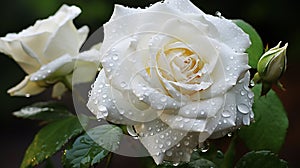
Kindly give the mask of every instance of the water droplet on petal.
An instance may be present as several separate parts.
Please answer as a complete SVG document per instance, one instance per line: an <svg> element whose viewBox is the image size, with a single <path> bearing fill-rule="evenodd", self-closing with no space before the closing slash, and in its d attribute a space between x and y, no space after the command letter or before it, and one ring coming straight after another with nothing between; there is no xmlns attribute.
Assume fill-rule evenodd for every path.
<svg viewBox="0 0 300 168"><path fill-rule="evenodd" d="M246 93L246 92L242 90L240 93L243 97Z"/></svg>
<svg viewBox="0 0 300 168"><path fill-rule="evenodd" d="M180 121L184 118L181 116L177 116L179 117L176 117L175 121Z"/></svg>
<svg viewBox="0 0 300 168"><path fill-rule="evenodd" d="M118 60L119 58L117 54L114 54L112 58L114 61Z"/></svg>
<svg viewBox="0 0 300 168"><path fill-rule="evenodd" d="M172 152L172 151L168 151L167 150L166 155L170 157L170 155L171 157L173 153Z"/></svg>
<svg viewBox="0 0 300 168"><path fill-rule="evenodd" d="M29 98L31 96L28 92L26 95L25 93L25 97Z"/></svg>
<svg viewBox="0 0 300 168"><path fill-rule="evenodd" d="M250 120L249 116L244 116L243 119L243 124L246 125L250 125Z"/></svg>
<svg viewBox="0 0 300 168"><path fill-rule="evenodd" d="M160 101L161 99L161 102L166 102L167 101L167 97L161 97Z"/></svg>
<svg viewBox="0 0 300 168"><path fill-rule="evenodd" d="M231 115L229 111L227 110L226 110L222 112L222 116L225 118L229 118Z"/></svg>
<svg viewBox="0 0 300 168"><path fill-rule="evenodd" d="M252 99L254 97L254 93L250 91L248 94L248 98Z"/></svg>
<svg viewBox="0 0 300 168"><path fill-rule="evenodd" d="M184 145L188 146L189 145L189 141L184 141Z"/></svg>
<svg viewBox="0 0 300 168"><path fill-rule="evenodd" d="M247 114L251 111L250 110L247 105L243 104L239 104L237 107L237 108L240 112L244 114Z"/></svg>

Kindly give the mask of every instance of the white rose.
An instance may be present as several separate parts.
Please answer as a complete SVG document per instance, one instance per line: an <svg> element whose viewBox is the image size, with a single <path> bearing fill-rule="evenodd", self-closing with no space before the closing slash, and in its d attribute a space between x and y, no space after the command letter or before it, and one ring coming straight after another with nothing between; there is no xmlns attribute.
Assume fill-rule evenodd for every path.
<svg viewBox="0 0 300 168"><path fill-rule="evenodd" d="M223 136L244 124L248 126L253 117L252 106L254 96L249 87L248 56L244 51L250 46L249 36L231 21L221 17L215 17L204 13L188 0L166 0L163 2L159 2L146 9L134 9L116 5L113 15L109 22L104 25L104 40L100 51L101 55L101 62L103 67L94 84L89 98L88 107L99 118L103 118L117 124L133 126L139 136L139 139L154 159L157 165L164 160L173 162L188 161L194 148L201 147L207 138L217 138Z"/></svg>
<svg viewBox="0 0 300 168"><path fill-rule="evenodd" d="M70 64L66 65L66 63L75 62L77 59L85 61L90 59L88 58L82 58L82 56L78 56L80 48L87 37L89 29L86 25L77 30L72 20L82 12L78 7L64 5L52 16L43 20L39 20L32 26L18 33L12 33L8 34L4 37L0 38L0 52L10 55L21 67L28 75L21 83L8 91L11 95L24 96L34 95L40 93L50 84L57 84L54 88L54 95L59 96L63 90L64 84L56 82L60 81L66 81L69 77L64 76L69 74L74 67Z"/></svg>

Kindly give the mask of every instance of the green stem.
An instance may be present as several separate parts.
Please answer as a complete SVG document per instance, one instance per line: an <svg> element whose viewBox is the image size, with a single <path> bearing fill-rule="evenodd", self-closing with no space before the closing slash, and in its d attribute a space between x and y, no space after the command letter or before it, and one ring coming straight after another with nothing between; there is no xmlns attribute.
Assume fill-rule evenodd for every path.
<svg viewBox="0 0 300 168"><path fill-rule="evenodd" d="M234 167L234 160L236 152L235 153L235 148L237 140L237 134L234 134L234 135L231 140L230 144L224 156L224 159L220 167L223 168Z"/></svg>
<svg viewBox="0 0 300 168"><path fill-rule="evenodd" d="M105 168L109 168L110 163L112 158L112 154L113 155L111 151L108 155L106 163Z"/></svg>

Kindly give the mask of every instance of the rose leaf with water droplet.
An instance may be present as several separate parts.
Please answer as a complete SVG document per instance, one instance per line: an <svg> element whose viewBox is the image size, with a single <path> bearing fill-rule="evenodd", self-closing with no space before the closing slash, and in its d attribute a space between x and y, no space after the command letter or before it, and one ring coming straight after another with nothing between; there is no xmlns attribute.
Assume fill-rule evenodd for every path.
<svg viewBox="0 0 300 168"><path fill-rule="evenodd" d="M90 137L97 143L103 147L105 149L109 151L114 151L118 149L123 133L122 129L120 127L113 125L107 124L105 125L101 125L91 129L87 132Z"/></svg>
<svg viewBox="0 0 300 168"><path fill-rule="evenodd" d="M54 121L73 116L73 114L69 112L67 108L62 104L57 102L39 102L22 108L18 111L14 112L13 115L17 117L35 120Z"/></svg>
<svg viewBox="0 0 300 168"><path fill-rule="evenodd" d="M51 123L42 128L35 136L35 138L27 149L25 155L21 164L21 168L33 167L39 164L48 158L61 149L61 147L67 143L70 139L78 135L83 131L83 127L85 127L87 122L86 118L82 116L81 124L76 116L70 116L72 117L65 118Z"/></svg>
<svg viewBox="0 0 300 168"><path fill-rule="evenodd" d="M101 139L99 140L98 141L99 137L106 137L102 134L103 132L103 125L101 128L101 126L92 129L88 131L83 135L82 135L76 139L74 143L67 149L63 156L63 163L64 167L78 167L87 168L92 166L97 163L98 163L109 154L109 151L102 147L100 143ZM119 138L116 139L120 140Z"/></svg>
<svg viewBox="0 0 300 168"><path fill-rule="evenodd" d="M270 150L273 152L278 152L283 144L284 142L288 126L288 119L284 108L280 100L274 91L270 91L268 95L260 97L260 91L261 85L256 85L253 89L255 96L253 108L254 114L254 123L250 124L250 126L246 126L241 128L239 132L239 136L243 139L248 148L252 150Z"/></svg>
<svg viewBox="0 0 300 168"><path fill-rule="evenodd" d="M191 159L191 163L192 161L196 161L200 159L201 159L212 162L215 166L212 167L220 166L224 158L224 154L219 150L217 148L214 144L210 144L209 148L206 152L202 152L202 150L200 149L195 150L192 154ZM209 168L209 165L208 166Z"/></svg>

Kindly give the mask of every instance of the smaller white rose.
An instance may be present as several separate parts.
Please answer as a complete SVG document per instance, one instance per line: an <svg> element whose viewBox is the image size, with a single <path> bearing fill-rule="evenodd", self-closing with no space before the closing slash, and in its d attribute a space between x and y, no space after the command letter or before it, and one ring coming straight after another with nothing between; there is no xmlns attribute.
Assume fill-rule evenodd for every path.
<svg viewBox="0 0 300 168"><path fill-rule="evenodd" d="M18 63L24 71L28 74L20 84L7 91L14 96L27 96L41 93L46 87L61 81L65 83L70 77L65 76L72 72L73 66L70 62L74 62L78 59L86 62L90 62L90 58L83 58L89 55L88 57L97 57L97 51L94 50L88 53L83 54L79 54L79 50L86 39L89 31L87 26L77 29L73 23L73 19L79 15L81 11L78 7L64 5L52 16L43 20L39 20L32 26L18 33L10 33L0 39L0 52L8 55ZM55 95L59 96L58 91L54 89ZM63 88L57 86L53 88Z"/></svg>

